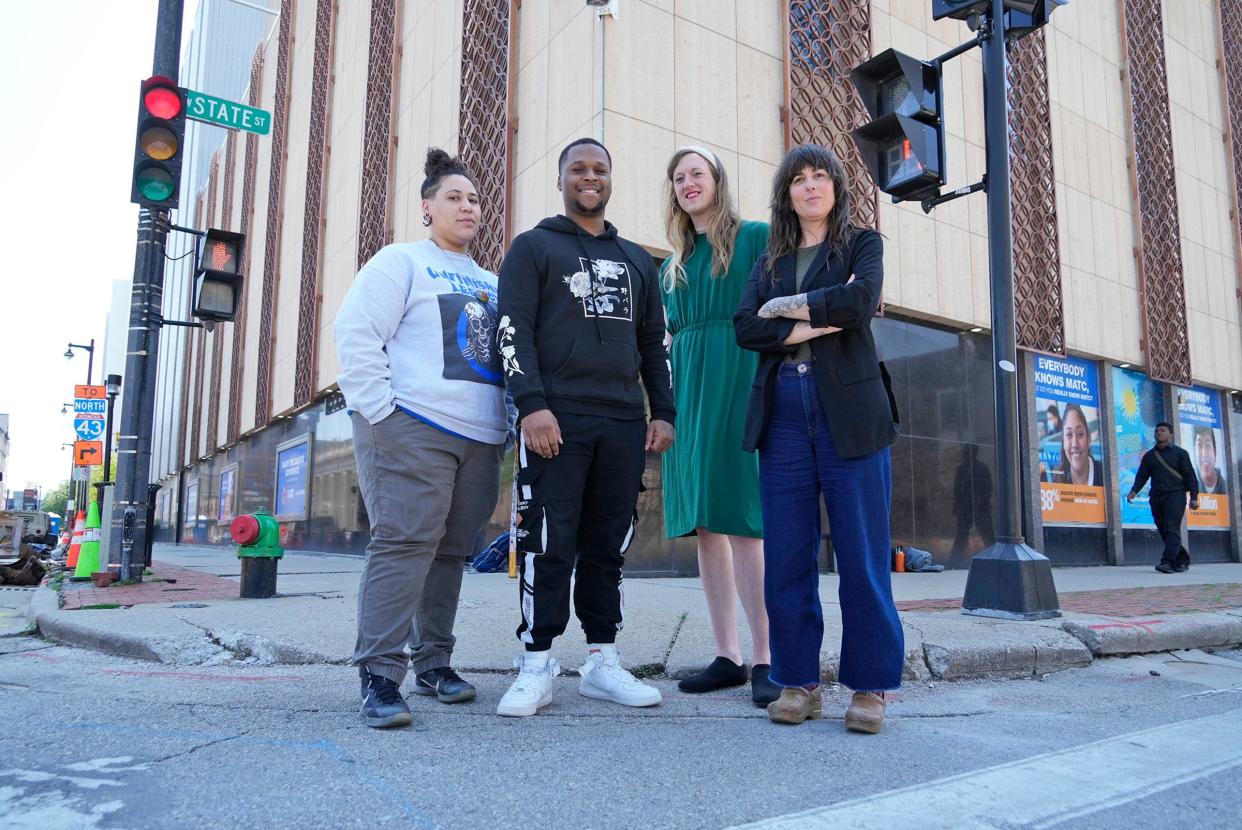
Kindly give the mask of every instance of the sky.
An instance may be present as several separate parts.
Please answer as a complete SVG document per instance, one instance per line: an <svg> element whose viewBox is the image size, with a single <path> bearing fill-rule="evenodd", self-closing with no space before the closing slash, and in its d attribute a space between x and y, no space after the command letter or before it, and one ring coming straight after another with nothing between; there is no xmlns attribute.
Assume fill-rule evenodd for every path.
<svg viewBox="0 0 1242 830"><path fill-rule="evenodd" d="M73 401L73 386L86 381L88 354L77 350L72 361L63 357L68 343L96 344L93 382L100 383L105 324L114 278L132 278L138 207L129 203L139 84L151 74L156 0L0 0L0 108L8 124L0 135L0 326L0 413L8 413L11 455L3 489L50 488L69 477L71 453L60 445L74 439L72 414L60 414L63 403ZM187 0L182 39L188 35L197 1Z"/></svg>

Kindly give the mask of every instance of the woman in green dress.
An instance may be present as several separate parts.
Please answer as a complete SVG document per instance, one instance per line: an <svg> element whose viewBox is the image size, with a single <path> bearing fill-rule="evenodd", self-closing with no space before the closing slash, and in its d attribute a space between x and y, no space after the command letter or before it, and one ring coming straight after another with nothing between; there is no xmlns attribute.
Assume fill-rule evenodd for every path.
<svg viewBox="0 0 1242 830"><path fill-rule="evenodd" d="M748 393L755 374L756 356L737 347L732 322L745 281L768 241L768 225L742 221L731 200L726 174L715 152L690 145L677 150L669 162L665 225L672 253L661 270L662 295L667 317L674 391L678 417L678 440L663 458L663 487L666 535L670 538L696 533L699 568L718 654L704 670L678 683L683 692L704 692L745 684L747 676L740 645L735 608L740 599L752 636L753 669L750 674L753 702L763 706L780 696L780 688L769 681L770 660L764 590L762 530L756 457L742 449Z"/></svg>

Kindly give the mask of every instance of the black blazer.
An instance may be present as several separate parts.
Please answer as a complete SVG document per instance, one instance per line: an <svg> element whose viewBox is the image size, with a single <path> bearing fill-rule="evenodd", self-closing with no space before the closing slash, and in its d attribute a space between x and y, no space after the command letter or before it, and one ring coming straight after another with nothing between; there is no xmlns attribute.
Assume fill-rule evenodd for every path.
<svg viewBox="0 0 1242 830"><path fill-rule="evenodd" d="M862 457L892 444L897 436L899 418L888 372L877 356L870 325L881 298L883 275L883 247L880 233L867 229L854 229L845 248L828 257L826 247L822 247L810 267L802 289L808 296L811 326L840 326L843 331L809 340L814 361L813 372L837 452L843 458ZM744 435L744 450L755 451L762 437L771 412L774 377L784 358L798 348L783 344L797 321L785 318L762 319L757 312L769 299L796 294L795 255L787 255L776 262L775 281L767 269L767 254L758 259L746 283L734 320L736 339L740 347L760 353L760 359L749 400ZM852 274L856 276L854 283L846 284Z"/></svg>

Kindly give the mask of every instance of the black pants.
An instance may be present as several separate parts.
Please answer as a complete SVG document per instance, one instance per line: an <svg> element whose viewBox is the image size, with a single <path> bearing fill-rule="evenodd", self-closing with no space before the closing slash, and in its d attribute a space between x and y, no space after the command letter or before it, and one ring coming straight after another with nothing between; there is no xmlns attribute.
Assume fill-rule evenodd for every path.
<svg viewBox="0 0 1242 830"><path fill-rule="evenodd" d="M613 643L623 623L622 570L624 555L632 540L637 517L636 508L645 462L645 422L556 412L563 441L558 455L544 460L519 441L518 510L522 520L518 531L521 623L516 632L528 651L547 651L569 622L571 577L576 573L573 592L574 608L589 643Z"/></svg>
<svg viewBox="0 0 1242 830"><path fill-rule="evenodd" d="M1186 507L1186 494L1181 492L1149 496L1149 503L1157 530L1164 543L1162 561L1176 567L1180 563L1190 564L1189 552L1181 545L1180 530Z"/></svg>

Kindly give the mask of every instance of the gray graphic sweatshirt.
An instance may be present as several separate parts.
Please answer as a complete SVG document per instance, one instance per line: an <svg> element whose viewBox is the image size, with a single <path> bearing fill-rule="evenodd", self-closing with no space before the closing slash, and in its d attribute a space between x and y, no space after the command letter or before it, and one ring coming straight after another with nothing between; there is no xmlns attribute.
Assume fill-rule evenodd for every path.
<svg viewBox="0 0 1242 830"><path fill-rule="evenodd" d="M508 431L500 355L496 343L497 275L478 267L468 255L445 251L429 240L387 245L363 266L350 288L333 323L340 370L337 380L349 406L375 424L400 408L447 431L488 444L504 444Z"/></svg>

